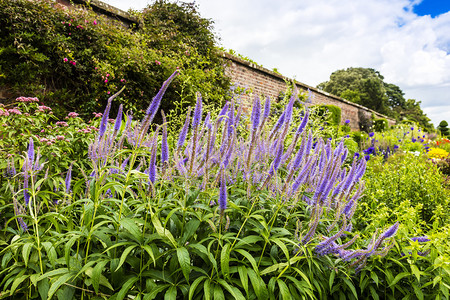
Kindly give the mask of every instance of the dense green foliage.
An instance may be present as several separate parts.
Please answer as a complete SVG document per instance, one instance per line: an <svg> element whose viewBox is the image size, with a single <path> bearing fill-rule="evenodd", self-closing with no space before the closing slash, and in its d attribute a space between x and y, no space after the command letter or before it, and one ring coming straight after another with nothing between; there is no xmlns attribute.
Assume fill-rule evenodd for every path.
<svg viewBox="0 0 450 300"><path fill-rule="evenodd" d="M389 125L387 120L383 118L379 118L381 119L374 119L373 122L374 130L378 132L382 132L388 129L389 127Z"/></svg>
<svg viewBox="0 0 450 300"><path fill-rule="evenodd" d="M337 106L333 105L317 105L317 113L318 115L323 117L325 122L328 122L330 125L337 126L341 124L341 108Z"/></svg>
<svg viewBox="0 0 450 300"><path fill-rule="evenodd" d="M418 124L422 127L430 131L434 128L430 123L430 119L425 115L420 107L421 102L413 99L405 100L403 91L397 86L393 84L384 82L384 77L376 70L369 68L348 68L333 72L330 76L330 80L319 84L318 88L348 100L359 104L396 119L399 121L406 120L410 120Z"/></svg>
<svg viewBox="0 0 450 300"><path fill-rule="evenodd" d="M442 135L447 137L450 136L450 129L448 127L448 122L444 120L442 120L437 128Z"/></svg>
<svg viewBox="0 0 450 300"><path fill-rule="evenodd" d="M138 116L145 110L159 87L160 83L168 77L175 68L180 68L181 74L167 92L167 100L161 106L167 112L174 108L172 100L181 98L188 103L194 103L196 91L215 105L221 105L228 90L228 82L224 74L223 64L217 57L214 38L210 32L211 22L200 17L194 6L180 6L159 1L149 7L142 17L145 21L140 29L129 29L117 22L97 15L88 10L69 10L56 5L51 1L42 0L37 2L22 0L14 1L0 0L0 83L13 97L25 95L38 96L43 103L52 106L57 116L61 117L74 110L84 117L103 108L108 97L125 85L127 90L119 97L118 103L123 103L126 110L133 110ZM170 26L175 21L184 23Z"/></svg>
<svg viewBox="0 0 450 300"><path fill-rule="evenodd" d="M446 298L450 283L448 210L450 198L442 177L434 165L422 157L408 154L418 142L410 142L421 130L410 127L369 136L377 143L390 143L402 137L401 150L386 159L382 156L370 157L364 178L366 189L352 220L336 220L339 209L325 208L317 219L317 211L305 201L315 190L307 190L314 180L289 199L284 187L289 181L289 165L283 165L269 182L269 189L259 186L239 172L235 173L247 152L239 153L249 145L255 116L240 115L238 106L235 113L226 113L227 118L240 116L242 124L233 129L225 121L193 125L187 136L188 143L176 151L178 132L169 134L170 163L159 163L159 150L164 143L159 134L165 127L145 132L143 146L133 146L133 133L140 133L142 122L123 120L120 127L109 125L104 134L95 136L82 130L92 128L72 113L61 128L53 124L50 110L30 101L16 102L16 108L1 108L0 118L9 126L0 128L0 135L9 137L0 145L3 154L24 150L23 155L2 156L0 188L0 262L0 297L67 299L122 299L133 297L140 299L180 298L293 299L367 298L384 299L415 298ZM389 252L379 252L386 257L374 256L365 261L344 261L335 254L318 255L318 246L331 234L339 235L338 228L328 232L327 225L343 226L342 222L353 225L336 243L354 242L353 249L364 249L378 238L377 234L396 222L401 222ZM212 163L206 174L202 174L200 160L194 163L192 171L181 173L180 165L197 135L199 148L216 132L215 152L227 139L228 130L234 131L231 139L238 147L230 158L230 168ZM318 116L309 122L297 145L312 131L316 139L335 131L321 127L323 120ZM270 141L270 133L282 114L275 114L260 123L258 139ZM29 150L30 137L40 153L58 152L77 145L69 155L47 161ZM29 205L24 205L25 195L24 176L30 156L37 160L29 174ZM263 166L270 166L277 159L270 153L262 166L251 163L253 177L258 174ZM302 122L306 112L303 106L296 105L293 129ZM91 155L97 151L105 151L103 141L112 141L106 156ZM223 179L227 173L226 208L220 208L223 203ZM302 241L314 225L315 237L307 244ZM157 159L156 176L151 178L152 159ZM72 184L68 180L67 164L72 161ZM292 131L286 140L286 148L296 138ZM343 165L350 171L352 158L350 154ZM356 147L352 139L343 138L344 145ZM336 145L342 137L335 136L327 143ZM369 141L366 134L362 134L361 145ZM50 125L56 132L38 129ZM11 165L16 166L17 174L12 176ZM59 140L58 135L66 135L67 140ZM309 111L311 117L315 115L313 106ZM94 121L97 128L100 120L97 116ZM255 158L261 154L255 146ZM322 157L330 150L323 148ZM286 107L292 102L283 99ZM89 144L89 159L85 159ZM325 146L319 142L315 149Z"/></svg>

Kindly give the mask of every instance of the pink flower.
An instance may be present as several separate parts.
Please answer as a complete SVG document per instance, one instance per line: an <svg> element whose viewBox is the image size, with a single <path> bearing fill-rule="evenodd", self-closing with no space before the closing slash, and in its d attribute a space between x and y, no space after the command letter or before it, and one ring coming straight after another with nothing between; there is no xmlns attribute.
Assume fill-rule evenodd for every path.
<svg viewBox="0 0 450 300"><path fill-rule="evenodd" d="M97 21L95 19L93 22L94 25L97 25Z"/></svg>
<svg viewBox="0 0 450 300"><path fill-rule="evenodd" d="M105 79L104 82L107 83L108 81L108 79Z"/></svg>
<svg viewBox="0 0 450 300"><path fill-rule="evenodd" d="M69 118L75 118L79 116L79 114L75 112L70 112L68 115Z"/></svg>
<svg viewBox="0 0 450 300"><path fill-rule="evenodd" d="M63 121L59 121L55 123L57 124L55 125L63 127L67 127L70 125L66 124L68 123Z"/></svg>
<svg viewBox="0 0 450 300"><path fill-rule="evenodd" d="M68 58L64 58L63 60L64 62L68 62Z"/></svg>
<svg viewBox="0 0 450 300"><path fill-rule="evenodd" d="M71 61L70 63L74 66L76 66L76 61Z"/></svg>
<svg viewBox="0 0 450 300"><path fill-rule="evenodd" d="M43 129L39 132L44 133L45 131L45 129Z"/></svg>
<svg viewBox="0 0 450 300"><path fill-rule="evenodd" d="M66 138L64 136L60 135L59 135L55 138L58 140L63 140Z"/></svg>
<svg viewBox="0 0 450 300"><path fill-rule="evenodd" d="M106 74L106 77L109 77L110 75L111 74Z"/></svg>
<svg viewBox="0 0 450 300"><path fill-rule="evenodd" d="M108 91L107 93L109 96L110 92L110 91Z"/></svg>
<svg viewBox="0 0 450 300"><path fill-rule="evenodd" d="M121 79L120 82L125 82L126 80L125 79Z"/></svg>
<svg viewBox="0 0 450 300"><path fill-rule="evenodd" d="M157 60L155 60L155 64L160 65L161 65L161 62Z"/></svg>

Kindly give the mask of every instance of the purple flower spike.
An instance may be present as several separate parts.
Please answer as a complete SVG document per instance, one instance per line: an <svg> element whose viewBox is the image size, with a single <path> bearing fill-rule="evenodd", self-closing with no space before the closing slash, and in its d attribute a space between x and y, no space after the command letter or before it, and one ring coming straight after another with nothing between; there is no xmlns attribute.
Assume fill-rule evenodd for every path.
<svg viewBox="0 0 450 300"><path fill-rule="evenodd" d="M72 174L72 164L71 164L67 172L65 180L66 193L68 194L70 193L70 189Z"/></svg>
<svg viewBox="0 0 450 300"><path fill-rule="evenodd" d="M227 191L225 175L224 171L222 168L222 173L221 175L220 182L219 201L218 199L219 204L219 208L222 213L227 207Z"/></svg>
<svg viewBox="0 0 450 300"><path fill-rule="evenodd" d="M276 155L274 161L273 161L269 171L269 175L273 175L277 170L279 167L284 148L283 145L283 141L279 141L278 147L276 153Z"/></svg>
<svg viewBox="0 0 450 300"><path fill-rule="evenodd" d="M162 111L163 121L163 132L162 136L161 155L161 159L162 163L164 163L168 162L169 153L169 149L167 135L167 124L165 116L165 115Z"/></svg>
<svg viewBox="0 0 450 300"><path fill-rule="evenodd" d="M229 104L229 102L226 102L226 103L220 112L218 116L218 120L222 121L223 120L223 116L225 116L228 110Z"/></svg>
<svg viewBox="0 0 450 300"><path fill-rule="evenodd" d="M263 119L265 119L269 117L270 113L271 106L271 102L270 97L267 97L266 100L264 108Z"/></svg>
<svg viewBox="0 0 450 300"><path fill-rule="evenodd" d="M192 128L196 128L199 124L201 119L202 111L202 99L200 94L197 95L197 100L194 112L192 123Z"/></svg>
<svg viewBox="0 0 450 300"><path fill-rule="evenodd" d="M252 113L251 115L252 129L253 133L258 128L260 121L260 100L258 96L256 96L253 103Z"/></svg>
<svg viewBox="0 0 450 300"><path fill-rule="evenodd" d="M114 130L115 132L119 131L119 130L121 126L123 111L123 106L124 105L120 104L117 116L115 122Z"/></svg>
<svg viewBox="0 0 450 300"><path fill-rule="evenodd" d="M186 139L187 133L189 128L190 118L190 108L189 108L187 113L184 125L180 133L177 145L177 149L180 149L183 145Z"/></svg>
<svg viewBox="0 0 450 300"><path fill-rule="evenodd" d="M149 180L152 184L155 182L156 178L156 150L157 146L158 145L154 144L152 151L149 168L148 169L148 174Z"/></svg>
<svg viewBox="0 0 450 300"><path fill-rule="evenodd" d="M296 134L298 135L302 133L308 122L309 116L309 112L306 112L305 116L303 117L302 121L297 130Z"/></svg>
<svg viewBox="0 0 450 300"><path fill-rule="evenodd" d="M105 133L108 121L112 100L118 96L125 88L125 86L115 94L108 99L107 105L103 114L102 117L99 129L99 131L98 136L99 134L99 141L104 134Z"/></svg>
<svg viewBox="0 0 450 300"><path fill-rule="evenodd" d="M28 175L26 175L24 179L24 199L25 205L29 205L28 204L30 200L30 196L28 192Z"/></svg>
<svg viewBox="0 0 450 300"><path fill-rule="evenodd" d="M420 243L427 242L431 240L426 236L419 236L417 237L412 237L411 239L412 241L416 241Z"/></svg>
<svg viewBox="0 0 450 300"><path fill-rule="evenodd" d="M34 160L34 143L32 138L30 137L29 141L28 152L28 157L30 170L31 170Z"/></svg>
<svg viewBox="0 0 450 300"><path fill-rule="evenodd" d="M399 223L397 222L389 228L383 235L383 238L387 238L391 237L395 235L399 227Z"/></svg>
<svg viewBox="0 0 450 300"><path fill-rule="evenodd" d="M161 88L157 94L152 100L152 101L147 109L146 114L150 119L149 122L151 122L156 114L160 105L161 101L162 98L168 87L178 73L178 71L175 71L163 84Z"/></svg>

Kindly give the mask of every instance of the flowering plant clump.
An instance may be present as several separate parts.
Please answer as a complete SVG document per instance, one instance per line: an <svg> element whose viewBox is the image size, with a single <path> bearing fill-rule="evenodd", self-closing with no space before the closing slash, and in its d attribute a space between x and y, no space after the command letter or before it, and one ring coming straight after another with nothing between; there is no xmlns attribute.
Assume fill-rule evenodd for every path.
<svg viewBox="0 0 450 300"><path fill-rule="evenodd" d="M427 154L430 158L435 159L444 159L448 157L450 153L445 150L440 148L436 148L432 147L433 148L430 148Z"/></svg>
<svg viewBox="0 0 450 300"><path fill-rule="evenodd" d="M6 184L2 186L4 206L0 206L0 218L8 225L1 232L0 254L3 258L0 274L4 292L16 297L30 294L51 299L54 295L69 294L76 298L100 295L107 298L142 297L151 299L156 297L209 298L212 294L241 299L250 298L268 299L289 291L300 297L315 297L320 294L341 295L352 292L354 285L348 286L346 273L361 272L372 263L373 256L385 256L394 245L393 237L402 226L399 222L385 224L366 241L361 241L352 220L364 188L363 176L366 169L366 160L349 157L343 141L323 140L310 124L310 111L302 106L296 109L297 95L293 95L279 116L270 117L271 99L267 98L262 106L260 98L255 98L249 116L233 99L226 103L220 113L208 112L204 117L203 100L199 94L192 113L189 109L183 126L176 135L169 135L166 117L162 112L163 124L157 126L152 123L168 87L179 73L175 72L165 82L150 104L142 120L136 120L120 106L116 117L110 122L111 106L123 89L109 98L95 135L91 135L87 152L89 165L79 165L76 173L77 160L55 175L34 136L28 137L26 150L20 160L8 160ZM339 269L344 279L338 279L339 290L330 286L329 277ZM68 117L68 127L56 126L57 130L68 130L77 117ZM292 117L297 109L303 110L303 117L297 122ZM57 143L65 135L58 133L55 137ZM12 279L13 274L20 274L20 281ZM318 287L310 282L321 282Z"/></svg>

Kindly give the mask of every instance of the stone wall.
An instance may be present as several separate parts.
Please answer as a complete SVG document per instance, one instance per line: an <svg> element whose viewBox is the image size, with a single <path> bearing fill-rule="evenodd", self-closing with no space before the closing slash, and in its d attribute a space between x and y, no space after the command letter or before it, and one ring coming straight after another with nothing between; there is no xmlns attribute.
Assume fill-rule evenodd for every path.
<svg viewBox="0 0 450 300"><path fill-rule="evenodd" d="M278 73L269 70L224 52L223 51L222 56L227 63L227 68L226 73L231 79L231 81L239 86L251 89L254 94L268 96L277 99L280 93L286 91L286 81L294 82L298 89L305 92L309 90L311 94L311 100L313 104L329 104L337 106L341 108L341 123L348 119L353 130L358 130L360 122L364 119L371 118L372 114L379 118L386 118L390 126L395 124L395 120L362 106L325 92L313 87L285 77ZM245 95L243 96L247 103L251 103L252 99L249 99L250 96Z"/></svg>

